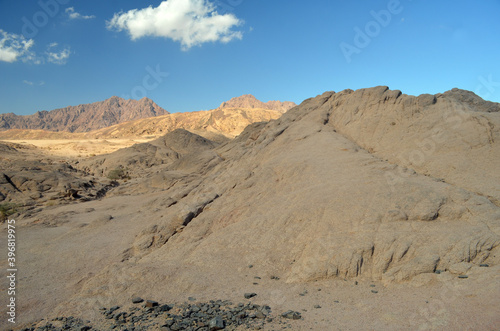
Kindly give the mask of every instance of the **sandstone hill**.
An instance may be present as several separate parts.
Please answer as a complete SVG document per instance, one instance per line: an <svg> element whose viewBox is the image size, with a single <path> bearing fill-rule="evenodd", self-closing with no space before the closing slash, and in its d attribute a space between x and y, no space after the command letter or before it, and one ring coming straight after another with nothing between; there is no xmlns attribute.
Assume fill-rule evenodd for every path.
<svg viewBox="0 0 500 331"><path fill-rule="evenodd" d="M182 130L174 131L153 142L103 156L68 163L80 173L104 181L107 172L121 165L132 172L99 200L45 208L27 216L17 215L23 239L18 248L31 253L20 258L25 278L23 290L19 295L24 321L51 316L75 316L100 322L96 308L128 303L136 296L181 302L191 295L201 300L220 299L241 300L244 292L257 292L253 302L283 311L288 309L301 310L304 317L291 328L325 330L335 325L342 329L497 329L500 273L500 105L484 101L468 91L454 89L443 94L412 96L383 87L327 93L308 99L276 120L251 124L235 139L219 144ZM51 219L51 228L38 221Z"/></svg>
<svg viewBox="0 0 500 331"><path fill-rule="evenodd" d="M258 108L224 108L215 110L181 113L175 113L158 117L129 122L95 131L86 136L101 138L145 137L150 136L157 137L177 129L185 129L215 141L226 141L228 137L231 139L237 136L250 124L279 118L282 114L278 111Z"/></svg>
<svg viewBox="0 0 500 331"><path fill-rule="evenodd" d="M97 176L109 176L110 172L122 169L123 177L142 178L147 171L153 167L158 171L166 166L182 159L186 154L195 154L201 157L203 153L213 149L218 144L183 129L177 129L162 137L146 143L136 144L128 148L124 148L112 153L98 156L80 161L78 167L88 173ZM212 151L209 156L214 159L216 154Z"/></svg>
<svg viewBox="0 0 500 331"><path fill-rule="evenodd" d="M220 105L219 109L228 108L258 108L262 109L275 110L284 113L297 105L293 102L287 101L283 102L279 101L269 101L265 103L257 99L252 94L242 95L243 96L233 98L228 101L224 102Z"/></svg>
<svg viewBox="0 0 500 331"><path fill-rule="evenodd" d="M67 107L50 111L39 111L32 115L21 116L10 113L8 114L0 114L0 130L19 129L76 132L86 132L99 129L123 122L168 114L169 113L146 97L140 100L127 100L114 96L104 101Z"/></svg>

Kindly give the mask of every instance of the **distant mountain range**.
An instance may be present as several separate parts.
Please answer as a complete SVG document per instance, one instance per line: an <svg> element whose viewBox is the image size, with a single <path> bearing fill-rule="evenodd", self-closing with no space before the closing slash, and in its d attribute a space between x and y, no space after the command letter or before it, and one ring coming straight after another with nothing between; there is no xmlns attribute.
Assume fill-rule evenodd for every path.
<svg viewBox="0 0 500 331"><path fill-rule="evenodd" d="M168 112L149 99L145 98L138 100L127 100L114 96L104 101L67 107L50 111L39 111L32 115L20 116L12 113L6 114L0 114L0 130L15 129L47 130L52 131L85 132L99 129L123 122L168 114Z"/></svg>
<svg viewBox="0 0 500 331"><path fill-rule="evenodd" d="M104 101L67 107L50 111L39 111L32 115L20 116L12 113L0 114L0 131L13 129L24 130L39 130L60 132L83 133L103 129L115 125L136 120L156 117L171 114L146 97L140 100L127 100L114 96ZM218 110L237 108L267 110L283 113L297 104L291 102L270 101L266 103L259 101L252 95L244 95L222 103ZM263 115L262 120L268 120L276 116ZM254 119L249 122L243 121L247 124L253 123Z"/></svg>
<svg viewBox="0 0 500 331"><path fill-rule="evenodd" d="M171 114L157 105L152 100L145 98L138 100L126 100L116 97L100 102L84 105L68 107L51 111L38 112L34 115L22 116L11 114L0 114L0 132L0 139L20 139L111 138L159 136L180 128L192 131L209 139L219 141L228 138L233 138L242 132L246 126L256 122L267 121L278 118L285 112L296 105L292 102L270 101L266 103L259 101L252 95L244 95L222 103L219 108L213 110Z"/></svg>

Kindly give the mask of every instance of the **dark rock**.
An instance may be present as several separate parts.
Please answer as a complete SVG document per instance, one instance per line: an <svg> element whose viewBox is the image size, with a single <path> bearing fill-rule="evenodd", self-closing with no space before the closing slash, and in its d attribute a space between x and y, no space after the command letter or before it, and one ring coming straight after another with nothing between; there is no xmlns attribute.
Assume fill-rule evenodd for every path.
<svg viewBox="0 0 500 331"><path fill-rule="evenodd" d="M161 306L160 305L159 310L161 312L166 312L172 309L173 308L169 305L166 304Z"/></svg>
<svg viewBox="0 0 500 331"><path fill-rule="evenodd" d="M170 327L175 323L174 319L170 318L166 320L164 325L162 325L166 327Z"/></svg>
<svg viewBox="0 0 500 331"><path fill-rule="evenodd" d="M113 312L119 309L121 307L119 306L114 306L110 308L109 311L112 312Z"/></svg>
<svg viewBox="0 0 500 331"><path fill-rule="evenodd" d="M180 324L176 323L174 324L170 327L171 330L176 331L182 330L183 328Z"/></svg>
<svg viewBox="0 0 500 331"><path fill-rule="evenodd" d="M151 300L147 300L145 306L146 308L150 308L157 307L159 305L158 302Z"/></svg>
<svg viewBox="0 0 500 331"><path fill-rule="evenodd" d="M469 277L466 275L459 275L458 278L462 279L466 279Z"/></svg>
<svg viewBox="0 0 500 331"><path fill-rule="evenodd" d="M480 264L479 267L489 267L489 265L487 264Z"/></svg>
<svg viewBox="0 0 500 331"><path fill-rule="evenodd" d="M243 319L248 316L246 312L243 311L243 312L238 313L236 316L236 318Z"/></svg>
<svg viewBox="0 0 500 331"><path fill-rule="evenodd" d="M245 293L244 296L246 299L249 299L256 296L258 295L255 293Z"/></svg>
<svg viewBox="0 0 500 331"><path fill-rule="evenodd" d="M289 311L282 313L282 315L281 316L285 318L290 319L296 320L301 319L301 313L295 311L289 310Z"/></svg>
<svg viewBox="0 0 500 331"><path fill-rule="evenodd" d="M221 330L225 328L225 324L223 319L219 316L216 316L216 317L209 321L209 330L212 331L217 330Z"/></svg>
<svg viewBox="0 0 500 331"><path fill-rule="evenodd" d="M314 305L314 308L318 309L323 308L319 305Z"/></svg>
<svg viewBox="0 0 500 331"><path fill-rule="evenodd" d="M266 317L266 316L262 311L258 311L255 313L255 317L259 319L265 319Z"/></svg>
<svg viewBox="0 0 500 331"><path fill-rule="evenodd" d="M132 303L136 304L144 302L144 301L143 299L139 297L136 297L132 299Z"/></svg>
<svg viewBox="0 0 500 331"><path fill-rule="evenodd" d="M271 307L267 305L265 305L261 307L260 306L259 311L260 311L266 315L269 315L271 311Z"/></svg>

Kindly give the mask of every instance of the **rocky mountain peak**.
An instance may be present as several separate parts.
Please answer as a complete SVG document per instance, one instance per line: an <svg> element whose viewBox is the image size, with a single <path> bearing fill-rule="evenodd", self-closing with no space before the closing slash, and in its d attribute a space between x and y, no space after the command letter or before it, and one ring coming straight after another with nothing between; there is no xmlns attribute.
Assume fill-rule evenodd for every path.
<svg viewBox="0 0 500 331"><path fill-rule="evenodd" d="M0 114L0 130L15 129L30 129L56 131L81 132L86 132L100 129L128 121L164 115L169 113L160 107L150 99L146 98L139 100L127 100L113 95L111 98L103 101L62 108L49 111L39 111L32 115L20 116L13 114Z"/></svg>
<svg viewBox="0 0 500 331"><path fill-rule="evenodd" d="M246 94L241 96L233 98L228 101L224 102L220 105L219 109L230 108L244 108L249 109L258 108L262 109L275 110L284 113L290 109L296 106L296 104L292 102L288 101L283 102L279 101L269 101L265 103L257 99L254 95L250 94Z"/></svg>

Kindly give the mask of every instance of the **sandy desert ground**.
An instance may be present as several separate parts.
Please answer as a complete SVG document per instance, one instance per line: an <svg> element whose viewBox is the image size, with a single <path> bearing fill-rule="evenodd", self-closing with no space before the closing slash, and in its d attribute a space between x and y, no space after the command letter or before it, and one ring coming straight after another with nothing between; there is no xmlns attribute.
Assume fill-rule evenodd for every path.
<svg viewBox="0 0 500 331"><path fill-rule="evenodd" d="M1 140L2 142L32 146L48 155L59 156L65 156L74 158L79 157L88 157L111 153L123 148L129 147L135 144L147 142L154 138L149 139L72 139L26 140Z"/></svg>

